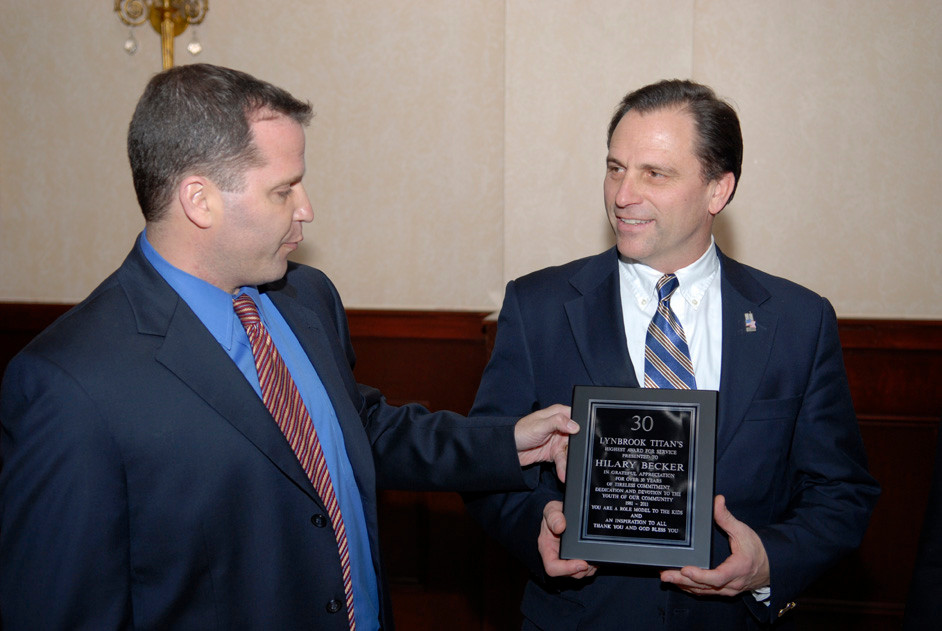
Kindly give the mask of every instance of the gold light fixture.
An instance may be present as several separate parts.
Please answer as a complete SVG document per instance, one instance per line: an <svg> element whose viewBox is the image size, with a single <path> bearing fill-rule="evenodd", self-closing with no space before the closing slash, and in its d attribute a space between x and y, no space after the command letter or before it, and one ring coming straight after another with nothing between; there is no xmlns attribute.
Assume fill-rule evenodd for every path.
<svg viewBox="0 0 942 631"><path fill-rule="evenodd" d="M163 70L173 67L174 49L174 38L184 32L190 24L197 25L202 22L208 10L208 0L114 0L114 10L125 24L134 28L149 20L156 33L161 34ZM124 46L127 53L132 55L137 49L137 44L132 31ZM187 48L190 53L196 55L203 49L195 37Z"/></svg>

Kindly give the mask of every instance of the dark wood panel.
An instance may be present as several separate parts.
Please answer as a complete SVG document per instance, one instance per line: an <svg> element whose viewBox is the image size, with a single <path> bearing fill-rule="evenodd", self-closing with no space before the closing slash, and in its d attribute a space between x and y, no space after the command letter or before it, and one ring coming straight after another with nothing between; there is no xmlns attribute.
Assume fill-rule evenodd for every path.
<svg viewBox="0 0 942 631"><path fill-rule="evenodd" d="M882 415L938 418L942 411L942 389L937 385L942 375L942 321L888 321L858 320L840 320L839 330L847 373L858 415Z"/></svg>
<svg viewBox="0 0 942 631"><path fill-rule="evenodd" d="M484 322L487 312L463 312L349 309L347 314L351 337L358 339L378 338L414 340L419 339L432 339L452 341L459 340L467 340L478 343L482 340Z"/></svg>
<svg viewBox="0 0 942 631"><path fill-rule="evenodd" d="M1 376L11 358L34 337L56 319L67 311L73 305L65 304L14 303L0 303L0 374Z"/></svg>
<svg viewBox="0 0 942 631"><path fill-rule="evenodd" d="M353 341L357 359L355 374L359 382L380 388L391 403L400 404L411 401L418 401L434 410L451 410L466 414L470 409L487 358L483 341L427 339L423 338L403 339L353 336Z"/></svg>
<svg viewBox="0 0 942 631"><path fill-rule="evenodd" d="M852 348L844 351L844 358L856 411L860 414L877 414L901 416L938 416L942 411L942 390L938 383L942 370L942 353L936 350L882 349L866 349Z"/></svg>
<svg viewBox="0 0 942 631"><path fill-rule="evenodd" d="M942 351L942 320L895 320L873 319L854 319L839 319L839 333L842 349L885 349Z"/></svg>
<svg viewBox="0 0 942 631"><path fill-rule="evenodd" d="M488 357L484 336L483 322L486 312L442 312L349 310L347 316L357 358L356 375L359 382L380 387L391 403L419 402L434 410L452 410L465 414L470 410L479 380Z"/></svg>

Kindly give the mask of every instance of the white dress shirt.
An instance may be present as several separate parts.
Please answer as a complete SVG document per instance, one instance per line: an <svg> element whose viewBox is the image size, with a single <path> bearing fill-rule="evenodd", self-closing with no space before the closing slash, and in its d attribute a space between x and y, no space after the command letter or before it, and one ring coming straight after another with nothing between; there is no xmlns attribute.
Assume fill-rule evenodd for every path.
<svg viewBox="0 0 942 631"><path fill-rule="evenodd" d="M706 252L695 262L675 272L679 285L670 300L671 308L682 326L691 355L697 390L718 390L720 381L722 338L722 314L720 265L713 239ZM619 266L621 303L628 350L639 384L644 385L644 361L647 330L657 309L658 301L656 283L664 274L641 263L620 257Z"/></svg>

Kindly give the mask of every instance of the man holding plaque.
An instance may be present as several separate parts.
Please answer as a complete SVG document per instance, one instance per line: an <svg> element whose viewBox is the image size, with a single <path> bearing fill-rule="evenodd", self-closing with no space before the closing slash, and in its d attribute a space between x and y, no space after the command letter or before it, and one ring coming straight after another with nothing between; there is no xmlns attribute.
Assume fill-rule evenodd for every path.
<svg viewBox="0 0 942 631"><path fill-rule="evenodd" d="M754 629L777 623L794 605L794 599L829 566L859 545L880 489L868 471L845 374L834 312L827 300L802 287L743 265L723 255L713 243L712 221L733 197L741 172L742 140L737 114L707 87L687 81L663 81L626 95L609 125L604 200L617 245L608 252L530 274L508 283L492 357L483 377L472 415L520 414L555 403L570 403L574 386L718 390L711 569L589 563L559 558L560 536L568 527L562 510L563 489L548 467L535 491L468 497L468 507L485 528L524 561L532 576L522 603L525 629ZM629 448L630 434L603 440ZM602 458L598 464L616 467L617 461Z"/></svg>

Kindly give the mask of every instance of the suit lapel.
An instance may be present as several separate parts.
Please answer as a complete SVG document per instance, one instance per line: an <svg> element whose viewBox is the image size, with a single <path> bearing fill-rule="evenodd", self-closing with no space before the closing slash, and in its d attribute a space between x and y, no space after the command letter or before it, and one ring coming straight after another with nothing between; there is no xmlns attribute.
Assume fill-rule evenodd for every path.
<svg viewBox="0 0 942 631"><path fill-rule="evenodd" d="M716 457L717 461L722 457L743 421L747 409L754 397L763 375L769 358L777 322L777 315L760 307L771 295L748 273L745 267L720 253L722 286L722 326L723 332ZM746 330L745 313L751 313L755 321L755 331Z"/></svg>
<svg viewBox="0 0 942 631"><path fill-rule="evenodd" d="M255 446L276 466L309 496L320 501L290 446L268 410L238 368L181 299L177 313L170 323L164 343L155 357L210 405Z"/></svg>
<svg viewBox="0 0 942 631"><path fill-rule="evenodd" d="M192 390L253 444L276 466L303 491L320 504L319 499L290 446L265 406L241 372L188 306L152 267L136 246L119 272L123 286L136 316L140 334L161 336L165 339L155 353L155 359L179 378L184 385Z"/></svg>
<svg viewBox="0 0 942 631"><path fill-rule="evenodd" d="M582 361L592 381L589 385L639 387L628 353L622 313L616 252L614 248L590 259L570 280L570 284L582 295L564 304L574 339Z"/></svg>

